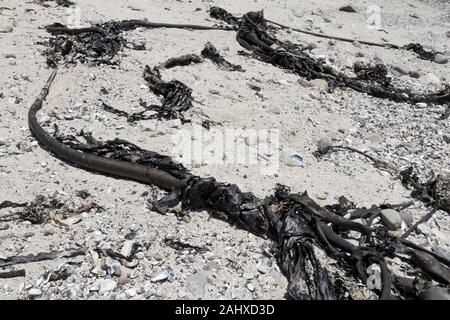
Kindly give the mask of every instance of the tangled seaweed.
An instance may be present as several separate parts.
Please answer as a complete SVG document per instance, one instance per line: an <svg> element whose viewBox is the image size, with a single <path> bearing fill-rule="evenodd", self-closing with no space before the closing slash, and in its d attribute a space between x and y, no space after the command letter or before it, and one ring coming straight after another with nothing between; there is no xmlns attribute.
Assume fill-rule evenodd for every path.
<svg viewBox="0 0 450 320"><path fill-rule="evenodd" d="M141 99L140 104L145 110L131 114L121 110L112 107L101 101L101 106L104 110L122 117L126 117L128 122L133 123L138 121L151 119L166 120L180 119L182 123L191 122L184 117L183 113L191 108L192 108L192 90L183 83L177 80L173 80L169 82L164 82L161 78L160 72L158 68L154 68L152 69L147 65L144 72L144 78L149 85L151 91L155 94L162 97L162 105L157 105L153 104L149 105Z"/></svg>
<svg viewBox="0 0 450 320"><path fill-rule="evenodd" d="M69 7L75 4L75 3L69 0L36 0L37 3L44 6L49 6L45 3L48 2L55 2L58 6Z"/></svg>
<svg viewBox="0 0 450 320"><path fill-rule="evenodd" d="M431 104L450 104L450 88L446 87L442 90L438 92L430 94L417 94L408 89L403 89L395 87L384 81L374 83L374 78L383 79L383 73L376 76L373 74L375 70L370 70L371 75L367 74L355 78L346 76L345 74L336 72L321 59L314 59L305 51L303 47L290 43L281 41L268 32L266 21L264 18L263 11L257 12L248 12L240 19L232 21L240 21L237 30L237 41L245 48L253 53L258 59L294 73L309 80L314 79L322 79L327 80L331 89L341 87L348 87L356 91L380 98L391 100L397 102L403 102L414 103L423 102ZM230 21L229 17L221 11L221 15L211 15L220 19L228 17L225 21ZM273 47L274 43L278 45L278 49ZM383 72L379 67L376 72ZM216 8L213 12L217 12Z"/></svg>
<svg viewBox="0 0 450 320"><path fill-rule="evenodd" d="M123 48L127 41L121 36L120 31L116 24L112 22L101 24L97 24L94 29L88 29L84 32L79 32L72 34L61 34L50 30L66 27L59 23L55 23L47 27L48 31L56 35L50 38L47 45L49 47L44 51L44 55L47 56L47 64L54 68L59 62L63 61L68 64L85 63L89 61L99 64L117 64L117 61L112 60Z"/></svg>
<svg viewBox="0 0 450 320"><path fill-rule="evenodd" d="M421 44L417 43L411 43L403 47L406 50L411 51L417 54L419 58L424 59L422 60L434 61L435 55L436 57L437 52L433 51L426 51Z"/></svg>
<svg viewBox="0 0 450 320"><path fill-rule="evenodd" d="M69 64L84 63L88 61L99 64L117 64L118 62L113 59L123 48L127 44L126 40L122 35L122 31L128 31L133 30L139 27L146 28L174 28L198 30L229 30L229 28L184 24L154 23L142 20L125 20L121 21L112 21L95 25L86 28L72 29L60 23L55 23L46 27L47 32L54 36L46 43L40 43L48 47L43 53L47 58L47 64L52 67L56 66L58 62L64 61ZM136 50L141 50L143 49L140 45Z"/></svg>
<svg viewBox="0 0 450 320"><path fill-rule="evenodd" d="M411 197L419 199L427 205L443 210L450 214L450 174L441 174L430 178L427 182L422 182L414 171L413 167L410 167L400 172L401 181L404 186L409 189L412 189Z"/></svg>

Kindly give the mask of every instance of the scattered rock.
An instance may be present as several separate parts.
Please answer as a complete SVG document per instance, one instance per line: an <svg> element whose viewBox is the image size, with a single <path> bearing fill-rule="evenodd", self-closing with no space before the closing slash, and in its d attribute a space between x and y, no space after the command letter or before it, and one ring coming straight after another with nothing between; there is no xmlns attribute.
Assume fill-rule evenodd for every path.
<svg viewBox="0 0 450 320"><path fill-rule="evenodd" d="M152 275L151 280L151 282L158 282L173 281L173 272L172 268L168 267L166 267L164 268L158 272Z"/></svg>
<svg viewBox="0 0 450 320"><path fill-rule="evenodd" d="M409 227L413 225L414 221L412 214L409 211L405 210L404 210L399 213L402 220L405 224Z"/></svg>
<svg viewBox="0 0 450 320"><path fill-rule="evenodd" d="M0 33L9 33L13 31L13 27L9 26L1 28L0 29Z"/></svg>
<svg viewBox="0 0 450 320"><path fill-rule="evenodd" d="M347 5L345 6L344 6L340 8L339 7L339 11L351 13L355 13L357 12L354 7L350 6L352 5Z"/></svg>
<svg viewBox="0 0 450 320"><path fill-rule="evenodd" d="M0 231L1 231L9 229L9 225L5 223L0 223Z"/></svg>
<svg viewBox="0 0 450 320"><path fill-rule="evenodd" d="M358 41L354 41L352 42L353 46L355 46L357 48L361 48L361 43Z"/></svg>
<svg viewBox="0 0 450 320"><path fill-rule="evenodd" d="M406 69L406 68L399 66L395 66L391 69L395 71L396 71L401 75L405 75L409 74L409 70Z"/></svg>
<svg viewBox="0 0 450 320"><path fill-rule="evenodd" d="M36 298L42 296L42 291L38 288L31 288L28 292L28 297L31 298Z"/></svg>
<svg viewBox="0 0 450 320"><path fill-rule="evenodd" d="M316 198L320 200L326 200L328 196L328 192L319 192L315 194Z"/></svg>
<svg viewBox="0 0 450 320"><path fill-rule="evenodd" d="M129 257L131 256L132 251L134 243L134 241L132 241L128 240L127 242L126 240L120 252L123 256L128 258Z"/></svg>
<svg viewBox="0 0 450 320"><path fill-rule="evenodd" d="M186 286L189 291L194 295L202 297L205 293L206 289L206 285L208 281L208 277L209 275L207 272L203 271L199 271L195 273L190 275L186 278Z"/></svg>
<svg viewBox="0 0 450 320"><path fill-rule="evenodd" d="M304 161L302 157L300 155L296 154L292 155L291 155L287 164L288 166L292 166L293 167L298 166L302 167L304 165Z"/></svg>
<svg viewBox="0 0 450 320"><path fill-rule="evenodd" d="M434 62L440 64L444 64L448 63L448 57L440 53L438 53L435 55Z"/></svg>
<svg viewBox="0 0 450 320"><path fill-rule="evenodd" d="M255 91L259 92L263 89L260 86L253 83L248 83L249 88Z"/></svg>
<svg viewBox="0 0 450 320"><path fill-rule="evenodd" d="M117 284L117 282L111 279L100 279L95 284L98 289L99 293L102 294L107 292L112 291L116 288Z"/></svg>
<svg viewBox="0 0 450 320"><path fill-rule="evenodd" d="M318 152L321 154L325 154L331 149L332 145L332 144L331 140L325 137L319 140L317 146L318 144Z"/></svg>
<svg viewBox="0 0 450 320"><path fill-rule="evenodd" d="M402 220L399 213L395 210L391 209L385 209L381 210L381 219L384 225L390 230L395 231L401 228L401 224Z"/></svg>
<svg viewBox="0 0 450 320"><path fill-rule="evenodd" d="M209 91L211 94L215 94L216 95L220 94L220 91L215 89L209 89Z"/></svg>
<svg viewBox="0 0 450 320"><path fill-rule="evenodd" d="M322 79L314 79L309 81L312 86L317 88L321 90L322 91L327 91L329 87L327 81Z"/></svg>

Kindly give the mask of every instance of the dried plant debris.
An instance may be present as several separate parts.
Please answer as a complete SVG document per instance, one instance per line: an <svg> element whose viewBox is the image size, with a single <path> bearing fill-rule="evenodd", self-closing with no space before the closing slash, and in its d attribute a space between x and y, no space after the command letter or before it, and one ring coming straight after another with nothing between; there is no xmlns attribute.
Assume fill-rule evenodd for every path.
<svg viewBox="0 0 450 320"><path fill-rule="evenodd" d="M148 104L141 99L140 102L140 106L145 110L131 114L115 108L101 101L101 106L104 110L125 118L127 118L128 123L134 123L138 121L151 119L166 120L170 120L179 119L183 124L191 121L185 118L183 113L193 107L192 100L192 89L191 89L183 83L177 80L166 82L162 80L160 72L158 68L151 69L149 66L145 66L144 78L149 85L151 91L155 94L162 97L161 105Z"/></svg>
<svg viewBox="0 0 450 320"><path fill-rule="evenodd" d="M121 35L120 29L113 23L97 24L94 31L92 28L87 28L85 32L79 32L72 34L63 34L51 30L59 28L65 28L63 24L56 23L47 27L48 31L55 35L48 40L48 43L44 43L48 48L43 52L47 59L47 64L52 67L56 67L59 62L63 62L67 64L73 64L91 62L99 64L117 64L117 59L114 59L119 52L122 51L126 41Z"/></svg>
<svg viewBox="0 0 450 320"><path fill-rule="evenodd" d="M237 29L242 19L235 16L229 13L225 10L221 8L216 6L212 6L209 10L210 16L215 19L222 21L223 21L228 24L236 27L236 29Z"/></svg>
<svg viewBox="0 0 450 320"><path fill-rule="evenodd" d="M176 28L196 30L227 30L227 28L184 24L154 23L142 20L126 20L122 21L111 21L84 28L72 29L60 23L55 23L46 27L47 32L53 35L47 43L39 43L48 47L44 52L49 66L54 67L60 62L71 64L90 62L97 64L111 64L113 65L118 63L117 55L128 43L121 33L125 31L133 30L139 27L148 28ZM141 46L130 46L138 50L145 49Z"/></svg>
<svg viewBox="0 0 450 320"><path fill-rule="evenodd" d="M207 248L190 244L190 243L185 242L172 238L167 238L163 240L165 244L170 247L177 251L180 251L187 250L191 252L200 253L204 253L209 251Z"/></svg>
<svg viewBox="0 0 450 320"><path fill-rule="evenodd" d="M424 59L422 60L434 61L435 57L438 52L432 51L426 51L421 44L417 43L411 43L403 47L406 50L411 51L417 54L419 58Z"/></svg>
<svg viewBox="0 0 450 320"><path fill-rule="evenodd" d="M13 278L21 277L25 277L26 276L26 272L24 269L20 269L20 270L0 271L0 279Z"/></svg>
<svg viewBox="0 0 450 320"><path fill-rule="evenodd" d="M183 55L179 57L173 58L171 58L164 62L160 64L157 68L160 69L169 69L178 66L187 66L193 64L197 64L203 62L203 59L199 56L195 54L186 54L188 55Z"/></svg>
<svg viewBox="0 0 450 320"><path fill-rule="evenodd" d="M0 267L5 267L20 264L24 264L48 260L52 260L62 258L70 258L80 256L86 254L86 249L82 248L75 248L73 249L69 249L62 251L41 252L37 254L32 254L21 256L14 256L3 259L4 258L0 258Z"/></svg>
<svg viewBox="0 0 450 320"><path fill-rule="evenodd" d="M50 196L38 195L34 200L29 203L21 204L10 202L6 205L2 204L1 208L15 208L19 207L24 208L5 215L0 215L0 220L14 220L18 219L20 220L29 221L34 224L42 224L49 223L67 226L65 219L67 219L85 212L93 210L101 211L103 208L95 203L91 203L75 207L60 199L54 195Z"/></svg>
<svg viewBox="0 0 450 320"><path fill-rule="evenodd" d="M176 66L185 66L193 64L197 64L203 62L203 58L211 60L215 64L221 69L225 71L239 71L241 72L246 71L239 65L233 64L225 59L213 45L209 42L207 42L204 48L201 52L201 56L194 54L189 54L174 58L171 58L157 66L157 69L161 69L163 68L168 69L172 68Z"/></svg>
<svg viewBox="0 0 450 320"><path fill-rule="evenodd" d="M442 90L438 92L430 94L422 93L415 93L408 89L397 88L385 81L381 83L378 81L374 85L374 79L383 79L383 75L384 71L379 68L371 71L369 79L363 79L369 75L357 77L349 77L342 73L338 73L330 66L326 65L322 59L316 59L312 57L305 51L304 47L279 40L272 34L268 33L268 28L262 11L246 13L240 21L237 31L237 40L243 47L252 52L255 57L261 60L276 66L290 71L309 80L314 79L323 79L327 81L331 90L340 87L348 87L356 91L380 98L391 100L397 102L403 102L414 103L423 102L431 104L450 104L450 87L446 87ZM274 44L278 45L278 49L273 47ZM375 77L374 72L380 73Z"/></svg>
<svg viewBox="0 0 450 320"><path fill-rule="evenodd" d="M73 1L67 0L35 0L35 2L39 4L44 6L48 6L47 2L54 2L59 6L67 7L71 6L75 4Z"/></svg>
<svg viewBox="0 0 450 320"><path fill-rule="evenodd" d="M207 42L204 49L201 51L201 55L205 58L209 59L210 60L214 63L220 68L226 71L239 71L241 72L246 71L239 65L233 64L226 60L210 42Z"/></svg>
<svg viewBox="0 0 450 320"><path fill-rule="evenodd" d="M400 172L401 180L405 187L412 190L411 196L421 200L426 204L432 206L450 213L450 173L443 173L431 178L425 182L421 182L413 167L410 167Z"/></svg>
<svg viewBox="0 0 450 320"><path fill-rule="evenodd" d="M384 87L389 87L391 84L391 79L388 75L388 71L387 67L383 64L378 63L374 65L362 63L363 62L358 62L354 64L353 69L358 79L364 81L370 82L374 84L378 84Z"/></svg>

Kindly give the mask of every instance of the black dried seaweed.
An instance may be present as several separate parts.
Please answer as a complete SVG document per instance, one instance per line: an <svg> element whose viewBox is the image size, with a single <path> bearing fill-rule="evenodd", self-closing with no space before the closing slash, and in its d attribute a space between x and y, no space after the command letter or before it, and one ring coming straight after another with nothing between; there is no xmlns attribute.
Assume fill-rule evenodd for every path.
<svg viewBox="0 0 450 320"><path fill-rule="evenodd" d="M404 46L403 49L410 51L411 51L417 54L419 58L424 59L422 60L434 61L435 55L436 57L437 52L433 51L426 51L422 45L418 43L411 43L409 44Z"/></svg>
<svg viewBox="0 0 450 320"><path fill-rule="evenodd" d="M109 23L99 24L95 25L96 31L88 29L86 32L81 32L74 34L61 34L57 32L53 32L54 36L49 39L48 43L43 43L48 47L43 53L47 58L47 64L52 67L56 67L59 62L63 61L68 64L85 63L89 61L99 64L118 64L113 58L122 50L125 45L126 41L121 35L120 30L115 23ZM63 24L55 23L47 27L48 32L52 32L53 28L65 28Z"/></svg>
<svg viewBox="0 0 450 320"><path fill-rule="evenodd" d="M201 51L201 55L206 58L210 60L222 69L226 71L239 71L241 72L246 71L239 65L233 64L226 60L210 42L207 42L204 49Z"/></svg>
<svg viewBox="0 0 450 320"><path fill-rule="evenodd" d="M166 171L178 178L183 179L189 176L186 169L180 164L173 162L171 158L152 151L145 150L130 142L120 139L116 139L103 142L96 139L89 133L80 132L79 135L83 137L86 141L86 143L82 143L75 136L64 136L59 134L57 129L54 134L55 139L65 144L71 148L89 154L93 154L101 157L135 163L142 164L149 167L161 169Z"/></svg>
<svg viewBox="0 0 450 320"><path fill-rule="evenodd" d="M389 87L391 84L391 78L388 77L388 71L387 67L383 64L377 64L373 66L362 63L355 63L353 67L355 73L358 79L364 81L370 82L374 84L378 84L384 87Z"/></svg>
<svg viewBox="0 0 450 320"><path fill-rule="evenodd" d="M441 91L431 94L417 94L408 89L397 88L391 85L382 85L373 83L373 74L369 80L350 77L335 71L322 60L313 58L305 51L303 47L281 41L269 33L263 11L245 13L240 22L237 31L237 40L243 47L252 52L255 57L263 61L292 72L307 79L323 79L327 81L331 90L340 87L348 87L356 91L380 98L391 100L397 102L405 102L412 103L425 102L431 104L450 104L450 87L446 87ZM273 47L274 43L278 45L278 49ZM382 75L376 77L382 79ZM224 16L223 12L220 17Z"/></svg>
<svg viewBox="0 0 450 320"><path fill-rule="evenodd" d="M178 66L187 66L193 64L201 63L203 60L201 57L195 54L186 54L188 55L183 55L179 57L173 58L171 58L164 62L159 65L158 68L159 69L163 68L168 69Z"/></svg>

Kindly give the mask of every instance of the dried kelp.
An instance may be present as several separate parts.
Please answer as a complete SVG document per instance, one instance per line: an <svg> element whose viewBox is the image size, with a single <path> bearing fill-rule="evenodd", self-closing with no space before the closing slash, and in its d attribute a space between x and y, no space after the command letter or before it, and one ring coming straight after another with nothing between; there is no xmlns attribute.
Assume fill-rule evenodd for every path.
<svg viewBox="0 0 450 320"><path fill-rule="evenodd" d="M370 65L362 63L354 63L353 69L357 77L357 79L373 83L374 84L378 84L384 87L389 87L391 84L391 78L388 77L388 71L387 67L383 64L378 63L374 65Z"/></svg>
<svg viewBox="0 0 450 320"><path fill-rule="evenodd" d="M62 251L41 252L35 255L31 254L23 256L14 256L3 259L4 258L0 258L0 267L5 267L13 265L30 263L48 260L52 260L62 258L70 258L75 257L86 254L86 249L82 248L76 248L74 249L70 249Z"/></svg>
<svg viewBox="0 0 450 320"><path fill-rule="evenodd" d="M419 58L424 59L422 60L434 61L437 52L433 51L426 51L421 44L417 43L411 43L407 45L402 48L409 51L411 51L417 54Z"/></svg>
<svg viewBox="0 0 450 320"><path fill-rule="evenodd" d="M76 136L67 136L61 135L56 129L53 137L73 149L88 154L93 154L105 158L140 164L150 167L164 170L168 172L179 179L183 179L188 177L187 170L180 164L174 162L170 157L159 154L159 153L142 149L136 145L127 141L120 139L116 139L103 142L96 139L90 133L80 132L79 135L85 139L85 143L81 142Z"/></svg>
<svg viewBox="0 0 450 320"><path fill-rule="evenodd" d="M446 87L442 90L438 92L430 94L413 93L411 90L399 88L389 85L373 84L373 72L369 80L359 78L349 77L342 73L337 72L322 60L313 58L301 47L294 44L281 41L268 32L266 21L264 18L263 11L258 12L249 12L245 14L240 21L237 31L237 40L242 46L250 51L259 59L283 69L293 72L307 79L323 79L327 81L331 90L340 87L348 87L356 91L380 98L391 100L397 102L405 102L412 103L425 102L431 104L450 104L450 88ZM279 46L276 48L272 47L275 43ZM378 78L383 79L382 73Z"/></svg>
<svg viewBox="0 0 450 320"><path fill-rule="evenodd" d="M55 2L58 6L69 7L75 4L73 1L67 0L36 0L37 3L44 6L49 6L45 3L50 2Z"/></svg>
<svg viewBox="0 0 450 320"><path fill-rule="evenodd" d="M210 60L222 69L226 71L239 71L241 72L246 71L239 65L233 64L226 60L210 42L207 42L204 49L201 51L201 55L206 58Z"/></svg>
<svg viewBox="0 0 450 320"><path fill-rule="evenodd" d="M112 21L94 25L90 27L75 29L69 28L64 25L59 23L55 23L46 27L46 30L53 35L47 43L40 43L47 47L43 54L47 57L47 64L52 67L63 61L68 64L84 63L89 61L98 64L117 64L118 60L114 59L127 43L126 39L122 36L123 31L133 30L139 27L146 28L177 28L195 30L229 30L229 28L223 27L206 26L185 24L154 23L140 20L125 20L123 21Z"/></svg>
<svg viewBox="0 0 450 320"><path fill-rule="evenodd" d="M115 23L107 23L95 25L96 31L87 29L85 32L79 32L71 34L62 34L53 30L59 28L65 28L63 24L55 23L47 27L47 31L55 35L49 39L47 43L42 43L48 47L43 53L47 58L47 64L52 67L56 67L57 64L62 61L68 64L86 63L88 61L99 64L115 64L119 61L112 59L124 48L126 40L122 36L120 30Z"/></svg>
<svg viewBox="0 0 450 320"><path fill-rule="evenodd" d="M429 206L432 206L450 213L450 173L444 173L431 178L425 182L421 182L413 167L410 167L400 172L402 184L407 188L412 190L411 196L415 198L419 199Z"/></svg>
<svg viewBox="0 0 450 320"><path fill-rule="evenodd" d="M187 65L200 63L204 61L203 58L211 60L215 64L221 69L227 71L246 71L239 65L233 64L225 59L213 45L209 42L207 42L204 48L201 52L201 56L194 54L189 54L174 58L171 58L157 66L157 69L161 69L163 68L167 69L172 68L176 66L187 66Z"/></svg>
<svg viewBox="0 0 450 320"><path fill-rule="evenodd" d="M144 110L130 114L124 111L115 108L101 101L101 107L106 111L110 112L119 116L127 118L127 122L132 123L143 120L155 119L162 120L170 120L179 119L183 124L191 121L184 117L184 112L193 107L192 100L192 90L182 82L175 80L168 82L163 81L158 67L152 69L147 65L144 72L144 78L147 82L151 91L155 94L162 97L161 105L149 104L140 99L140 105Z"/></svg>
<svg viewBox="0 0 450 320"><path fill-rule="evenodd" d="M215 19L220 20L235 27L237 29L242 19L235 16L229 13L225 10L221 8L216 6L212 6L209 10L210 16Z"/></svg>
<svg viewBox="0 0 450 320"><path fill-rule="evenodd" d="M160 64L157 68L159 69L166 68L164 69L169 69L178 66L185 66L193 64L195 64L203 62L203 59L199 56L195 54L186 54L188 55L183 55L179 57L173 58L171 58L164 62Z"/></svg>

